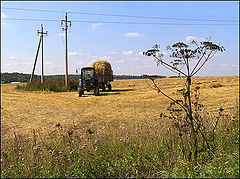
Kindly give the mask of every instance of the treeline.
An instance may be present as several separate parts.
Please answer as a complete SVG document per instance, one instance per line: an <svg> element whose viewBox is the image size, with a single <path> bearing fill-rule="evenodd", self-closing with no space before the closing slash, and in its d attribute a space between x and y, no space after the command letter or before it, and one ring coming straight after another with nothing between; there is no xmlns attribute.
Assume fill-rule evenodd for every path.
<svg viewBox="0 0 240 179"><path fill-rule="evenodd" d="M26 74L14 72L15 73L1 73L1 83L5 83L18 82L28 82L31 76L31 74ZM47 75L43 77L46 79L60 79L64 80L65 76L63 75ZM80 78L79 77L79 75L69 75L69 80L76 79ZM40 81L41 76L39 75L34 75L33 79L39 79Z"/></svg>
<svg viewBox="0 0 240 179"><path fill-rule="evenodd" d="M26 74L14 72L15 73L1 73L1 83L21 82L28 82L31 76L31 74ZM124 75L114 75L114 79L143 79L146 77L142 76ZM64 80L65 76L66 75L47 75L46 74L45 79L60 79ZM70 74L69 76L69 80L79 79L79 75L74 75ZM39 79L40 81L40 75L34 75L34 79ZM165 77L163 76L158 76L161 77Z"/></svg>
<svg viewBox="0 0 240 179"><path fill-rule="evenodd" d="M26 74L14 72L15 73L1 73L1 83L5 83L18 82L25 82L29 81L29 80L31 76L30 74ZM40 80L40 77L36 75L34 75L34 78L37 79L39 78Z"/></svg>

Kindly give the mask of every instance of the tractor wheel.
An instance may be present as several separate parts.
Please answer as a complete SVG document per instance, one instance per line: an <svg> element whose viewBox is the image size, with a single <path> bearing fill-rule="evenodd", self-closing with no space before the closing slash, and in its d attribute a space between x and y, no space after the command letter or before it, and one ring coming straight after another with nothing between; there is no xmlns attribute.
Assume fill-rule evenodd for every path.
<svg viewBox="0 0 240 179"><path fill-rule="evenodd" d="M94 91L95 96L99 96L99 87L96 87Z"/></svg>
<svg viewBox="0 0 240 179"><path fill-rule="evenodd" d="M82 96L84 91L79 87L78 88L78 96L81 97Z"/></svg>
<svg viewBox="0 0 240 179"><path fill-rule="evenodd" d="M108 84L108 90L111 91L112 89L112 88L111 84Z"/></svg>
<svg viewBox="0 0 240 179"><path fill-rule="evenodd" d="M102 84L102 91L105 91L106 89L105 84Z"/></svg>

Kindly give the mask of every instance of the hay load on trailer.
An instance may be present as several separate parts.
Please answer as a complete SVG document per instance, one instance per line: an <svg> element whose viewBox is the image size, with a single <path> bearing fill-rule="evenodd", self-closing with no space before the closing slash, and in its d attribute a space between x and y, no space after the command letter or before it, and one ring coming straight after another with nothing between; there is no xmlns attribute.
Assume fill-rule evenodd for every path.
<svg viewBox="0 0 240 179"><path fill-rule="evenodd" d="M103 70L107 71L112 72L111 66L109 62L105 61L97 61L93 63L92 66L93 68L94 66L95 70Z"/></svg>
<svg viewBox="0 0 240 179"><path fill-rule="evenodd" d="M98 78L98 80L100 87L104 92L105 88L105 84L107 86L109 90L111 90L111 86L110 82L113 81L113 72L111 66L111 64L109 62L105 61L97 61L92 64L92 67L94 67L96 74Z"/></svg>

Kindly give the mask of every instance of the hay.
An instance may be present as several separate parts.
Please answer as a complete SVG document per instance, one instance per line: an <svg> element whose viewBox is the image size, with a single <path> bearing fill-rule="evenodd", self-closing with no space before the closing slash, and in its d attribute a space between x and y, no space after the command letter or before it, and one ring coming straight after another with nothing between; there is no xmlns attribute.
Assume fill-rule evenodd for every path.
<svg viewBox="0 0 240 179"><path fill-rule="evenodd" d="M97 61L93 63L92 66L93 67L96 69L94 70L98 70L96 71L100 70L112 72L111 66L109 62L105 61Z"/></svg>

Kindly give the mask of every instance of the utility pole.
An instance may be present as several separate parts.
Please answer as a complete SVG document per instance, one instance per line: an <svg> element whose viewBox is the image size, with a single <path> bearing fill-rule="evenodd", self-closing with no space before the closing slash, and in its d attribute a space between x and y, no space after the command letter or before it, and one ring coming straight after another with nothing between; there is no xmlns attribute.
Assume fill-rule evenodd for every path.
<svg viewBox="0 0 240 179"><path fill-rule="evenodd" d="M32 73L30 79L30 81L31 83L33 78L36 65L38 54L40 48L41 40L41 36L39 39L39 42L36 54L33 68Z"/></svg>
<svg viewBox="0 0 240 179"><path fill-rule="evenodd" d="M65 31L65 72L66 70L65 79L65 85L67 88L68 84L68 60L67 45L67 31L68 27L67 23L68 23L70 24L70 28L71 26L71 21L68 21L67 18L67 14L66 12L65 19L66 20L61 20L61 26L63 25L63 21L65 23L65 27L61 29L64 31Z"/></svg>
<svg viewBox="0 0 240 179"><path fill-rule="evenodd" d="M42 53L42 64L41 79L41 85L44 81L44 71L43 56L43 35L47 35L47 31L45 32L43 32L43 26L41 23L41 29L40 33L38 29L38 34L40 34L41 43L42 43L41 49Z"/></svg>
<svg viewBox="0 0 240 179"><path fill-rule="evenodd" d="M40 37L38 46L36 54L34 63L32 73L30 78L30 82L32 82L32 81L34 74L35 69L38 55L41 43L42 43L42 72L41 79L41 83L43 83L43 35L45 35L43 34L47 35L47 31L44 33L43 30L43 26L41 23L41 29L40 33L39 30L37 30L37 34L41 34Z"/></svg>

